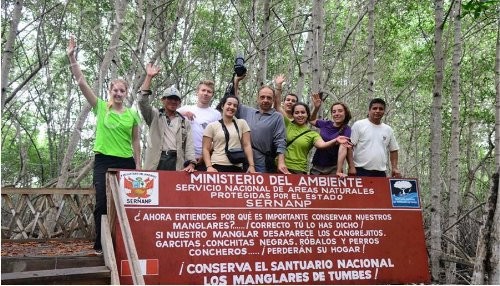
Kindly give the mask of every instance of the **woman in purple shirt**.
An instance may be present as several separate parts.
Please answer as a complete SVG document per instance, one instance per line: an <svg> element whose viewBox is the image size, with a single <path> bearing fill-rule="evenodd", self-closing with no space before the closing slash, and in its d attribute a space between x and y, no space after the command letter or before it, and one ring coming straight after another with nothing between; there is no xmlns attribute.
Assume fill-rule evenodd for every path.
<svg viewBox="0 0 500 286"><path fill-rule="evenodd" d="M332 120L317 120L317 114L322 103L322 99L318 93L312 95L312 101L314 105L310 122L313 126L317 127L322 138L325 142L334 139L340 135L350 137L351 135L351 128L347 125L351 118L351 114L348 107L344 103L338 102L334 103L331 107L331 112ZM310 172L311 175L335 175L337 171L339 148L338 143L332 147L325 149L317 149L314 155ZM348 160L349 166L354 166L352 156L347 156ZM343 165L343 161L338 163Z"/></svg>

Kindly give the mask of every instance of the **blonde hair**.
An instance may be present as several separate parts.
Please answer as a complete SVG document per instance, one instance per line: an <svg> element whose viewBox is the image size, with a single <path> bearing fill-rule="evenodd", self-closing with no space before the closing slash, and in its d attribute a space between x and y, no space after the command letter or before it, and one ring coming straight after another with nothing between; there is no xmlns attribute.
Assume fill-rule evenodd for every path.
<svg viewBox="0 0 500 286"><path fill-rule="evenodd" d="M213 93L215 91L214 89L214 85L215 87L214 81L210 80L203 80L199 82L197 87L197 91L198 91L201 85L205 85L211 88Z"/></svg>
<svg viewBox="0 0 500 286"><path fill-rule="evenodd" d="M118 83L122 83L125 87L125 88L127 91L129 87L127 81L123 80L125 79L118 78L111 81L110 86L108 90L108 94L110 94L112 89L113 89L114 85ZM110 97L107 104L108 109L109 109L113 106L114 102L114 97L110 96Z"/></svg>

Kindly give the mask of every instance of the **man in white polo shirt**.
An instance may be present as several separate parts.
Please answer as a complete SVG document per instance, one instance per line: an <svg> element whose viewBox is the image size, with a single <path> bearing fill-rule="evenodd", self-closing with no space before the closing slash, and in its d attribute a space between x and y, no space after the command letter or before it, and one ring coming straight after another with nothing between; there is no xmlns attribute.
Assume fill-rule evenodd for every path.
<svg viewBox="0 0 500 286"><path fill-rule="evenodd" d="M351 128L351 141L354 147L353 153L354 159L354 164L356 168L356 176L381 177L386 177L387 163L390 156L391 170L391 177L402 177L398 167L398 153L399 147L394 135L393 129L389 125L382 123L382 118L385 113L386 104L384 100L380 98L376 98L370 101L369 107L368 118L356 121Z"/></svg>

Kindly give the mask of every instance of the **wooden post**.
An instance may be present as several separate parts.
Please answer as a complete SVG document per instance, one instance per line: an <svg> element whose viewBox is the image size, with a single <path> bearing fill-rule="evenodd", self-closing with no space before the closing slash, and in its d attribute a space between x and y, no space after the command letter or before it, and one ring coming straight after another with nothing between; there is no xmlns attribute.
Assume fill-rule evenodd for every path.
<svg viewBox="0 0 500 286"><path fill-rule="evenodd" d="M128 259L134 285L145 285L144 279L141 273L139 261L133 237L130 226L124 206L120 198L119 191L119 186L118 181L116 175L116 171L108 171L106 175L107 179L107 185L109 188L107 189L111 191L111 196L108 197L108 200L112 198L114 202L114 205L116 210L116 214L123 237L125 249L127 254Z"/></svg>
<svg viewBox="0 0 500 286"><path fill-rule="evenodd" d="M120 283L116 261L115 254L113 246L113 241L111 236L110 227L107 215L103 215L101 225L101 241L103 248L103 253L105 265L110 269L111 275L111 285L119 285Z"/></svg>

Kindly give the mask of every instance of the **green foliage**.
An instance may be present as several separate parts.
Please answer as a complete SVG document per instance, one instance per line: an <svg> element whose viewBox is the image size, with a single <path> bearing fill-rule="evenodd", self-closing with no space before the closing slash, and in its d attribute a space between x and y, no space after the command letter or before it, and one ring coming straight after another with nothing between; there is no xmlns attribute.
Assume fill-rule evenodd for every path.
<svg viewBox="0 0 500 286"><path fill-rule="evenodd" d="M321 68L321 88L330 94L324 105L329 108L333 101L344 101L350 108L355 120L365 118L367 109L368 27L367 0L315 1L227 1L217 0L203 1L159 0L128 2L118 45L109 69L104 71L102 84L98 86L99 96L106 98L107 83L113 78L122 77L129 81L131 104L137 98L134 89L141 85L140 79L144 74L143 67L157 52L161 52L155 63L161 67L161 73L153 82L154 93L159 94L174 83L184 96L182 104L192 104L196 102L195 89L199 80L212 79L216 82L214 106L222 96L232 74L235 54L242 51L247 59L248 75L240 90L245 103L253 104L258 86L255 77L260 67L259 56L262 48L267 52L265 82L269 85L276 74L286 74L286 90L295 92L303 80L302 99L308 102L313 68ZM90 85L94 86L100 75L100 69L117 23L114 1L97 1L83 0L65 1L50 0L46 1L25 1L12 56L12 67L8 72L7 96L17 93L2 111L1 184L22 187L41 187L57 178L61 173L62 161L72 135L82 134L69 168L71 175L68 186L93 156L95 118L91 114L80 131L75 125L86 102L70 74L66 52L69 35L75 34L78 45L78 60ZM427 220L431 200L429 179L431 122L430 116L434 79L434 9L432 1L375 1L375 96L383 98L389 103L384 121L394 129L399 143L399 167L405 177L418 178ZM491 147L495 122L495 55L499 0L467 0L462 2L462 51L460 66L460 162L458 167L461 199L461 215L486 200L495 165ZM448 165L452 121L451 100L453 37L453 17L448 17L443 36L444 58L444 86L442 96L442 142L440 175L442 179L443 206L447 205L449 191L447 183L449 173L457 168ZM324 36L321 67L310 66L314 55L306 56L312 29L312 7L319 2L323 4ZM3 49L6 43L15 1L3 1L1 18L2 66L7 53ZM264 3L270 3L268 36L264 31ZM80 182L81 187L91 186L91 173ZM479 211L472 214L471 222L481 217ZM445 11L449 11L451 1L445 1ZM264 35L268 46L260 46ZM463 247L472 257L474 253L468 247ZM466 231L472 227L461 225Z"/></svg>
<svg viewBox="0 0 500 286"><path fill-rule="evenodd" d="M475 19L476 19L488 13L494 13L495 10L497 10L497 6L500 1L498 0L469 0L469 1L462 4L463 16L461 17L463 17L469 14L472 14Z"/></svg>
<svg viewBox="0 0 500 286"><path fill-rule="evenodd" d="M78 59L90 84L94 85L115 24L115 3L83 0L71 1L66 4L55 1L45 1L42 9L38 2L26 0L7 89L12 91L38 67L39 59L49 58L2 113L2 176L2 184L11 183L20 171L19 152L24 145L30 158L29 170L37 179L38 185L58 176L61 162L76 120L85 101L70 77L65 49L70 32L76 35L79 47ZM101 96L106 97L106 83L113 77L123 77L139 86L138 78L143 74L142 67L158 49L160 44L169 37L164 52L157 61L163 70L153 83L155 91L159 93L174 83L185 97L183 104L195 103L194 89L200 79L213 79L216 83L215 104L222 95L231 76L236 52L244 51L249 73L242 87L242 94L248 103L253 102L256 89L254 76L259 66L257 57L264 19L261 1L207 1L187 2L179 12L179 1L158 1L128 4L116 56L100 90ZM427 186L430 112L433 82L433 53L434 13L431 1L377 1L375 12L375 95L386 99L389 105L386 121L394 127L403 150L400 161L406 176L419 177L422 186ZM494 51L496 32L491 22L498 1L472 1L463 2L464 48L461 67L461 125L472 124L475 141L462 141L462 147L477 151L477 157L462 157L463 173L477 164L486 147L494 119ZM365 1L324 1L323 89L332 93L325 105L337 100L346 101L357 120L366 116L367 19ZM266 84L281 72L287 76L287 88L293 92L299 79L299 65L310 62L311 58L305 58L306 40L311 29L311 1L271 1L270 24L268 39ZM446 61L442 135L445 142L449 141L450 118L451 32L445 30ZM71 164L74 169L91 157L94 131L93 120L90 116L82 131L82 140ZM2 44L6 39L14 1L4 1L2 19ZM305 73L303 95L308 94L311 74ZM16 134L15 125L17 121L25 126L23 132ZM467 130L463 127L461 140L466 140ZM444 143L443 152L445 162L448 145ZM43 175L39 171L41 164L45 167Z"/></svg>

